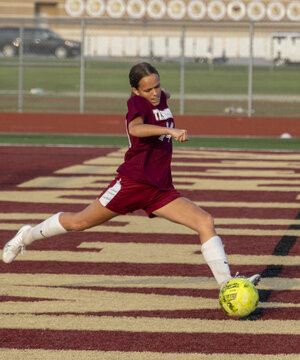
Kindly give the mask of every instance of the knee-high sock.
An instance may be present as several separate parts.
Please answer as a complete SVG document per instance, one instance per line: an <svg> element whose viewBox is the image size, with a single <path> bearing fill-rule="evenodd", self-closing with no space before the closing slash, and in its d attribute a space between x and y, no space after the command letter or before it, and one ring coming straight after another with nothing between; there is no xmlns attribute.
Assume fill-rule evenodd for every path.
<svg viewBox="0 0 300 360"><path fill-rule="evenodd" d="M59 218L61 212L60 212L43 221L43 222L35 226L28 230L27 231L24 235L24 239L23 241L25 245L30 245L33 241L45 238L48 238L57 235L63 234L67 232L61 224L60 225Z"/></svg>
<svg viewBox="0 0 300 360"><path fill-rule="evenodd" d="M214 236L204 243L201 248L202 253L214 276L220 287L232 278L224 249L221 238L218 236Z"/></svg>

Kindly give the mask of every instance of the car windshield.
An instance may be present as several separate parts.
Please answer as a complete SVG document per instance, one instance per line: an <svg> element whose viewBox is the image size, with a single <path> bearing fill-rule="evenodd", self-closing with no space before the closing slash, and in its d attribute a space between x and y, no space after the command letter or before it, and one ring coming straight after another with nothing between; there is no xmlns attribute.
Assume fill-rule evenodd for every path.
<svg viewBox="0 0 300 360"><path fill-rule="evenodd" d="M59 35L51 30L49 30L48 33L49 33L49 37L53 38L54 39L61 39L60 35Z"/></svg>

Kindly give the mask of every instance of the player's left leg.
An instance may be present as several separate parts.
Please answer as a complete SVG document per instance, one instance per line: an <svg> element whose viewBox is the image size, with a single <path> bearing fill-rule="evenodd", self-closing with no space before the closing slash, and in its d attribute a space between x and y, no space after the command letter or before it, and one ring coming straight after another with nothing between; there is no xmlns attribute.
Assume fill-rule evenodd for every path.
<svg viewBox="0 0 300 360"><path fill-rule="evenodd" d="M153 214L184 225L198 232L200 239L202 253L214 276L220 287L221 287L232 278L228 264L226 254L220 237L216 233L212 216L188 199L181 197L179 197L166 205L154 211ZM258 273L247 279L255 285L257 285L261 277Z"/></svg>
<svg viewBox="0 0 300 360"><path fill-rule="evenodd" d="M183 197L179 197L158 209L152 212L155 215L186 226L198 232L200 239L201 244L203 244L211 238L216 235L213 217L208 213L199 207L189 199Z"/></svg>
<svg viewBox="0 0 300 360"><path fill-rule="evenodd" d="M198 233L202 247L201 248L202 253L212 272L220 287L221 286L232 278L223 246L221 238L216 233L212 216L188 199L181 197L172 201L166 205L154 211L153 214L186 226L194 230Z"/></svg>

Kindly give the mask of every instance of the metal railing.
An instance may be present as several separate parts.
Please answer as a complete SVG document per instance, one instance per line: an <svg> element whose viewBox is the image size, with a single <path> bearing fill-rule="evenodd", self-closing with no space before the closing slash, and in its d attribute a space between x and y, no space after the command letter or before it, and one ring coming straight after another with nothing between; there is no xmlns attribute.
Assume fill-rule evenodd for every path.
<svg viewBox="0 0 300 360"><path fill-rule="evenodd" d="M27 28L35 26L34 19L0 19L0 27L17 26L19 39L16 48L16 57L0 57L0 95L2 99L0 107L0 111L39 112L119 112L125 110L117 103L130 95L128 85L124 83L131 65L142 60L154 62L159 71L162 70L174 96L175 112L181 114L196 114L203 113L209 115L238 114L250 117L254 114L265 116L282 116L288 103L295 109L284 116L299 116L300 110L300 80L297 65L300 60L300 38L295 31L297 24L264 23L244 22L236 24L231 22L214 23L210 22L188 23L165 22L132 20L125 19L113 20L81 18L82 19L67 19L48 19L43 25L43 19L39 19L39 29L52 29L70 44L77 41L81 43L81 52L74 57L65 58L54 51L49 41L39 53L38 47L43 47L43 41L37 37L33 39L34 46L28 45ZM282 104L282 108L264 113L263 105L264 101L271 108L274 103ZM259 86L260 76L254 77L260 71L267 80ZM278 89L272 85L274 76L278 78ZM217 84L224 75L224 84ZM95 81L95 77L99 77L99 86ZM294 38L289 39L289 34L294 34ZM287 38L290 47L286 45ZM13 81L9 82L9 75ZM11 70L18 68L17 72Z"/></svg>

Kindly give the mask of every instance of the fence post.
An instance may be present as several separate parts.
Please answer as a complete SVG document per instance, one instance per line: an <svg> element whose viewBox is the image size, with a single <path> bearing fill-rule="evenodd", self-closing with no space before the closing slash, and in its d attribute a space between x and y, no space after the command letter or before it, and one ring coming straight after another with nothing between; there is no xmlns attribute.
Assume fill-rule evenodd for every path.
<svg viewBox="0 0 300 360"><path fill-rule="evenodd" d="M253 88L253 47L254 27L254 23L250 21L249 36L249 59L248 78L248 117L252 117L252 108Z"/></svg>
<svg viewBox="0 0 300 360"><path fill-rule="evenodd" d="M18 84L18 112L21 113L23 112L23 75L24 65L23 61L24 43L24 23L22 22L19 29L20 44L19 49L19 65Z"/></svg>
<svg viewBox="0 0 300 360"><path fill-rule="evenodd" d="M85 49L85 32L86 24L85 19L81 19L81 46L80 65L80 114L83 114L85 111L85 57L84 53Z"/></svg>
<svg viewBox="0 0 300 360"><path fill-rule="evenodd" d="M185 26L182 27L181 46L181 51L180 70L180 115L182 115L184 114L185 90Z"/></svg>

